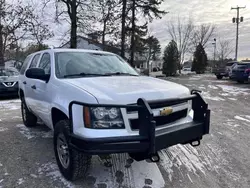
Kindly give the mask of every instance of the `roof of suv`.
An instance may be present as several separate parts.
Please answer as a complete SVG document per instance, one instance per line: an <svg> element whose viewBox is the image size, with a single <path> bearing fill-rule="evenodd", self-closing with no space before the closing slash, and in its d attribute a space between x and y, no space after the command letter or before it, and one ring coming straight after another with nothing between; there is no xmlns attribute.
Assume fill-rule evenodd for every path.
<svg viewBox="0 0 250 188"><path fill-rule="evenodd" d="M49 52L47 51L56 52L85 52L92 53L105 54L116 55L110 52L104 51L95 50L79 49L75 49L61 48L57 48L55 49L49 49L36 52L36 53L43 52Z"/></svg>

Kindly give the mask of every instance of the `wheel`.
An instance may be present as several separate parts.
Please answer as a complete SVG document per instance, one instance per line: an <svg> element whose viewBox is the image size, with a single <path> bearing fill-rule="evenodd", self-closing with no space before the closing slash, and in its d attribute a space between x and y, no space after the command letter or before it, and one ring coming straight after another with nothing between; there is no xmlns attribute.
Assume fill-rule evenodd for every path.
<svg viewBox="0 0 250 188"><path fill-rule="evenodd" d="M56 158L57 163L61 173L67 180L72 181L85 176L87 173L91 163L91 156L75 150L69 146L69 138L70 130L69 121L67 120L61 120L56 124L54 132L54 150Z"/></svg>
<svg viewBox="0 0 250 188"><path fill-rule="evenodd" d="M218 78L216 79L222 79L224 77L220 75L215 76Z"/></svg>
<svg viewBox="0 0 250 188"><path fill-rule="evenodd" d="M36 126L37 122L37 118L32 112L31 113L27 107L25 102L23 98L21 101L21 110L23 122L26 127L32 127Z"/></svg>

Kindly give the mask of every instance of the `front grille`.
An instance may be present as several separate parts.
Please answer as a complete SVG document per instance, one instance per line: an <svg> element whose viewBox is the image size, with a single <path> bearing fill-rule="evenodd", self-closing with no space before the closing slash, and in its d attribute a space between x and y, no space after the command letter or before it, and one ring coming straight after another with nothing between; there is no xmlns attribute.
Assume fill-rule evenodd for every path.
<svg viewBox="0 0 250 188"><path fill-rule="evenodd" d="M171 114L167 116L157 116L153 118L156 122L156 127L159 126L160 126L174 122L182 118L185 118L187 115L188 109L183 109L185 110L178 111ZM130 125L132 130L139 129L139 120L137 119L131 119L130 121Z"/></svg>
<svg viewBox="0 0 250 188"><path fill-rule="evenodd" d="M161 103L157 103L153 102L155 103L150 103L150 102L149 100L149 105L151 109L155 109L159 108L166 107L166 105ZM168 106L181 105L183 105L187 103L189 101L187 100L181 100L183 101L178 101L168 102ZM128 108L126 109L127 113L128 114L135 113L136 111L132 108ZM132 105L136 106L136 104L129 104Z"/></svg>

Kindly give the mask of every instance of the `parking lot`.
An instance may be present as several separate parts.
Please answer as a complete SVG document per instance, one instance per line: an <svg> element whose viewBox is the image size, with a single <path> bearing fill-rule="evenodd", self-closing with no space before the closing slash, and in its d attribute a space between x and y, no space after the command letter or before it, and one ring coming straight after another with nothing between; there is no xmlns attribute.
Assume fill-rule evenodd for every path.
<svg viewBox="0 0 250 188"><path fill-rule="evenodd" d="M61 175L57 167L54 155L52 133L45 125L39 124L37 127L28 129L22 123L19 99L0 100L0 188L11 187L63 187L70 188L74 187L95 188L160 188L165 187L204 188L217 187L250 188L250 97L250 84L239 84L226 80L217 80L214 75L205 74L207 75L197 75L168 78L168 80L182 84L192 89L198 89L203 91L202 95L208 103L211 110L211 125L210 134L204 137L199 147L194 148L189 145L178 145L159 152L161 159L158 164L145 162L136 162L132 160L125 154L116 155L101 157L94 156L89 175L82 180L72 183L66 181Z"/></svg>

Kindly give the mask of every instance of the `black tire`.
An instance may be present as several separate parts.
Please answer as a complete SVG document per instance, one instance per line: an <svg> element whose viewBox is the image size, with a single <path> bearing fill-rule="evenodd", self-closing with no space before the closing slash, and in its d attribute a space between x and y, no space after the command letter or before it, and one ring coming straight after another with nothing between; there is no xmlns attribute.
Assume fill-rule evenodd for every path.
<svg viewBox="0 0 250 188"><path fill-rule="evenodd" d="M33 127L37 125L37 118L32 112L31 113L27 107L25 102L23 98L21 101L21 110L23 122L26 127Z"/></svg>
<svg viewBox="0 0 250 188"><path fill-rule="evenodd" d="M222 79L224 77L220 75L215 76L218 78L216 79Z"/></svg>
<svg viewBox="0 0 250 188"><path fill-rule="evenodd" d="M245 82L242 80L237 80L238 83L243 84Z"/></svg>
<svg viewBox="0 0 250 188"><path fill-rule="evenodd" d="M54 136L54 150L56 158L57 163L60 170L60 171L65 178L70 181L73 181L79 178L84 177L86 176L90 166L91 162L91 156L75 150L69 146L69 138L70 130L69 121L67 120L61 120L55 125ZM60 143L58 144L59 139L61 139L62 135L64 136L67 146L63 145L59 146ZM65 155L68 155L68 161L66 165L62 160L65 160L59 152L63 153L65 158ZM63 152L59 151L60 149L64 151ZM60 146L65 146L63 150L63 147ZM66 151L67 154L64 152ZM62 144L61 140L60 141Z"/></svg>

